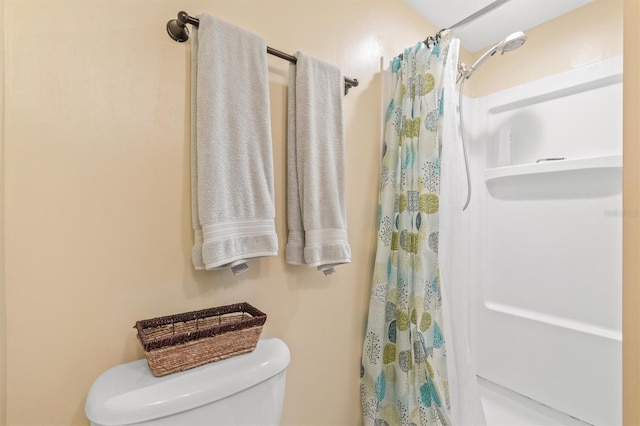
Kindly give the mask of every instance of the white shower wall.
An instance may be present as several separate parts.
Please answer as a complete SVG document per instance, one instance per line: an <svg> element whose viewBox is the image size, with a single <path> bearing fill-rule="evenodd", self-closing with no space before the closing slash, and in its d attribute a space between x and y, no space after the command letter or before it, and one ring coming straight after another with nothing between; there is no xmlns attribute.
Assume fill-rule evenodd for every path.
<svg viewBox="0 0 640 426"><path fill-rule="evenodd" d="M615 58L476 99L466 99L464 108L473 184L473 198L466 214L469 221L471 254L468 258L474 296L472 345L476 354L479 375L488 381L484 386L488 425L509 424L507 419L499 417L520 407L521 424L539 424L544 413L554 413L550 418L564 418L567 425L574 418L596 425L621 425L621 277L622 215L635 213L622 211L621 181L622 127L622 58ZM567 158L560 161L535 161L547 158ZM527 413L534 413L538 406L540 412L527 421ZM508 403L511 407L495 408Z"/></svg>

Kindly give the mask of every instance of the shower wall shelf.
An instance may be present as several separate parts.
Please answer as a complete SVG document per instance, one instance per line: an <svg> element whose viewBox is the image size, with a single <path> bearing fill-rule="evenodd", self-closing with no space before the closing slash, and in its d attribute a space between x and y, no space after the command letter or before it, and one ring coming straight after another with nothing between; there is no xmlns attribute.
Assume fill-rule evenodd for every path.
<svg viewBox="0 0 640 426"><path fill-rule="evenodd" d="M605 155L599 156L551 161L502 167L485 170L485 179L488 192L494 199L507 200L561 200L594 198L620 195L622 179L622 155Z"/></svg>
<svg viewBox="0 0 640 426"><path fill-rule="evenodd" d="M532 175L556 173L560 172L567 173L574 171L583 173L591 169L613 169L622 167L622 155L606 155L599 156L560 160L542 162L485 169L485 180L488 184L491 181L507 179L513 177Z"/></svg>

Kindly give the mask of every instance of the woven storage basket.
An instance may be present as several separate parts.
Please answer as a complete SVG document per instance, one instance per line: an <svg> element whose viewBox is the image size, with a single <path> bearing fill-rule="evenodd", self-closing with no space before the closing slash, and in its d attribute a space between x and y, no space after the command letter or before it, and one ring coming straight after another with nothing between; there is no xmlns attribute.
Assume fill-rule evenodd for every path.
<svg viewBox="0 0 640 426"><path fill-rule="evenodd" d="M135 326L149 366L154 376L162 376L253 351L255 348L267 317L264 313L245 302L236 304L138 321Z"/></svg>

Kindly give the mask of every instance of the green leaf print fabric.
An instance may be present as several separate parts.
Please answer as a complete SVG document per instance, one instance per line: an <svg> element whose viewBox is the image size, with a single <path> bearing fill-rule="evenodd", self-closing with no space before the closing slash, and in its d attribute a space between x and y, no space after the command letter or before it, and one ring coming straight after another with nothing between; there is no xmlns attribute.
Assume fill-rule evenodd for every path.
<svg viewBox="0 0 640 426"><path fill-rule="evenodd" d="M377 253L374 270L368 321L364 342L361 371L361 400L365 425L381 426L412 425L450 425L446 354L442 328L442 305L438 261L441 119L443 108L442 79L451 33L447 32L431 50L421 43L412 48L406 49L401 58L395 58L392 64L394 95L386 111L380 186Z"/></svg>

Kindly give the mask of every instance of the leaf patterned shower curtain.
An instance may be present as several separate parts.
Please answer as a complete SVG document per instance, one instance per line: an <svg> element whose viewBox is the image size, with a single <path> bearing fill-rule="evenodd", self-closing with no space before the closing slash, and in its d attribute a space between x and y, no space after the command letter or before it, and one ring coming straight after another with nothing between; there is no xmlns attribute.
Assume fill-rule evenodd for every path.
<svg viewBox="0 0 640 426"><path fill-rule="evenodd" d="M438 262L440 167L440 149L442 129L443 97L442 83L451 33L446 31L440 41L430 49L421 43L407 50L391 64L395 92L386 112L378 216L378 242L367 327L364 342L361 371L361 400L365 424L378 426L415 425L450 425L446 353L442 327L442 303Z"/></svg>

